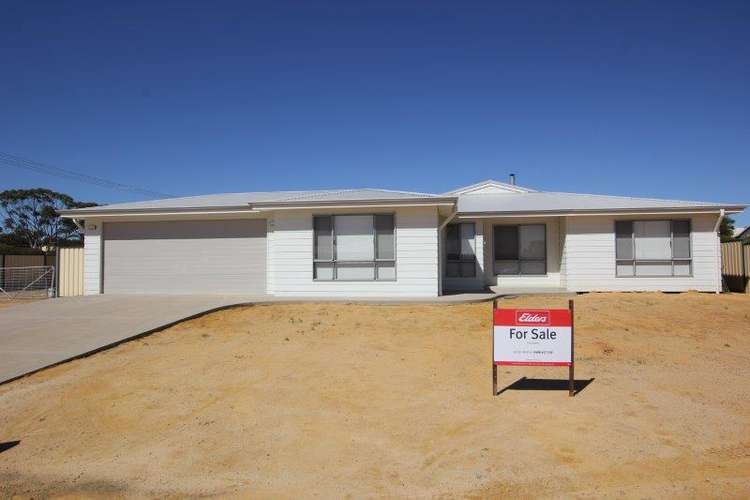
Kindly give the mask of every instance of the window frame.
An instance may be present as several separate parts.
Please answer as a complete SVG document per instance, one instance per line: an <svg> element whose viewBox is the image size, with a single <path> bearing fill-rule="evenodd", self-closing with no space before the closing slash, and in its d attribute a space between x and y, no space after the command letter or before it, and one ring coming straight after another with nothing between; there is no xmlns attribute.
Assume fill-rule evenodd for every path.
<svg viewBox="0 0 750 500"><path fill-rule="evenodd" d="M693 263L694 256L693 249L693 231L691 218L676 218L672 219L615 219L613 223L613 229L615 248L615 278L692 278L694 270ZM640 259L636 258L636 249L635 222L668 222L670 227L670 245L671 259ZM632 230L630 234L631 244L632 259L619 259L617 255L617 224L621 222L630 222ZM675 222L687 222L688 226L688 249L689 257L674 257L674 250ZM641 275L637 275L638 262L645 263L660 263L669 264L671 270L671 274L663 274ZM675 263L687 263L690 271L686 274L675 274ZM618 266L622 264L628 264L632 265L632 275L623 275L618 272Z"/></svg>
<svg viewBox="0 0 750 500"><path fill-rule="evenodd" d="M492 267L493 275L499 277L522 277L526 276L533 277L548 276L549 270L548 259L549 259L547 227L547 223L542 222L536 223L504 224L492 224ZM518 263L518 273L507 273L501 274L497 272L496 263L499 259L496 259L495 234L495 227L515 227L517 236L517 249L518 259L514 260ZM520 226L542 226L544 229L544 259L533 259L521 258L521 245ZM521 262L544 262L544 273L539 273L527 274L521 273ZM507 262L512 262L512 259L500 259Z"/></svg>
<svg viewBox="0 0 750 500"><path fill-rule="evenodd" d="M476 222L459 222L446 225L445 241L445 279L473 279L477 278L477 271L478 263L476 254L477 250L476 242L477 232ZM473 242L474 254L470 257L462 257L460 252L461 246L461 225L469 225L473 227ZM457 227L459 254L458 259L450 259L447 249L448 245L448 233L447 229L451 226ZM461 264L473 264L473 270L471 276L448 276L448 264L451 263L458 264L459 268L459 274L461 274Z"/></svg>
<svg viewBox="0 0 750 500"><path fill-rule="evenodd" d="M312 221L313 240L312 245L312 276L314 282L397 282L397 216L395 212L375 213L369 212L359 213L319 214L313 214ZM337 260L336 226L335 221L336 216L372 216L372 228L373 260ZM378 259L378 242L376 220L376 216L391 216L393 223L393 259ZM315 222L317 218L326 218L330 218L331 230L331 259L321 259L317 258L316 226ZM372 265L373 271L373 278L338 279L338 264L347 265L357 264L366 265ZM332 278L317 278L315 265L320 263L327 263L332 265ZM393 278L378 279L379 264L393 264Z"/></svg>

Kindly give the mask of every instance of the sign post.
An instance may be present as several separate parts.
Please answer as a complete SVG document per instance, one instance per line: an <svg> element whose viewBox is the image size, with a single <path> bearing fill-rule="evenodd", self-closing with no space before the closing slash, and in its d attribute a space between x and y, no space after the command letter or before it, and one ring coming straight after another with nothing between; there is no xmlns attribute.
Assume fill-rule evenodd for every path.
<svg viewBox="0 0 750 500"><path fill-rule="evenodd" d="M574 369L574 301L570 300L568 309L502 309L497 307L497 298L493 303L492 339L493 363L493 396L497 394L497 366L567 366L569 370L569 397L575 395Z"/></svg>

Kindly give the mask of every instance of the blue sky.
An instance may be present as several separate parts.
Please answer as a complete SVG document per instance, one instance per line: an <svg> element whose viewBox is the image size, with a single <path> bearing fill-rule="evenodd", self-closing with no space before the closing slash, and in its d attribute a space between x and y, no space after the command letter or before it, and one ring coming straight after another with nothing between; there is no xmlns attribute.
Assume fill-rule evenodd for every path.
<svg viewBox="0 0 750 500"><path fill-rule="evenodd" d="M438 2L158 2L32 2L4 4L0 27L0 151L174 195L237 191L354 187L371 187L440 192L488 178L504 179L514 171L520 183L537 189L750 203L750 2ZM144 197L0 166L0 188L44 186L97 202L127 201ZM750 214L737 216L738 224L750 224Z"/></svg>

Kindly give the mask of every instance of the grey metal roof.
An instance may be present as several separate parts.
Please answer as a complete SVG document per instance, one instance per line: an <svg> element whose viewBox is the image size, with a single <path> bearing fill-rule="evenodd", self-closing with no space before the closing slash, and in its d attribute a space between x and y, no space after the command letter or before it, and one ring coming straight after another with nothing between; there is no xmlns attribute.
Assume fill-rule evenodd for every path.
<svg viewBox="0 0 750 500"><path fill-rule="evenodd" d="M491 213L505 214L522 213L575 212L626 211L662 210L673 209L679 210L696 209L718 209L743 210L747 205L732 203L721 203L643 198L586 194L550 192L531 192L527 193L479 194L469 194L460 196L458 203L458 214Z"/></svg>
<svg viewBox="0 0 750 500"><path fill-rule="evenodd" d="M252 205L260 207L272 205L308 204L335 202L356 202L379 201L411 201L415 200L436 201L455 201L456 197L450 197L427 193L399 191L380 189L365 188L363 189L348 189L310 192L304 192L298 195L288 197L278 200L270 200L253 202Z"/></svg>
<svg viewBox="0 0 750 500"><path fill-rule="evenodd" d="M79 209L60 211L64 215L83 215L87 213L122 212L132 211L137 212L144 212L158 210L177 210L249 208L258 206L310 204L340 202L393 201L391 202L418 200L428 202L446 200L445 197L434 194L364 188L356 189L297 191L252 192L215 194L112 204ZM454 201L455 197L447 199Z"/></svg>
<svg viewBox="0 0 750 500"><path fill-rule="evenodd" d="M410 203L435 204L451 204L457 201L458 214L500 214L573 212L590 213L609 211L624 211L714 209L723 208L731 212L742 211L747 205L735 203L720 203L568 193L549 192L493 193L451 196L426 193L367 188L328 190L227 193L113 204L72 210L61 211L62 216L83 217L88 214L127 213L149 213L166 210L184 212L199 210L216 211L230 209L265 209L302 206L323 206L343 203L364 205L369 203L388 204Z"/></svg>

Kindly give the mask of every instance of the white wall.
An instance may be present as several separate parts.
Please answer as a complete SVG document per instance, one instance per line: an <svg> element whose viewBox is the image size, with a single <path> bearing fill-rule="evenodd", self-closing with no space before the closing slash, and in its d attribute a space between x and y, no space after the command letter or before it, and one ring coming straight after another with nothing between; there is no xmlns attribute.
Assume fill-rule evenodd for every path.
<svg viewBox="0 0 750 500"><path fill-rule="evenodd" d="M438 215L436 207L415 207L386 210L323 210L316 212L320 214L341 213L395 213L396 235L396 281L365 281L361 282L333 281L314 281L312 260L313 254L313 236L312 225L314 212L308 211L277 211L269 221L268 244L268 292L280 296L341 296L356 297L379 296L438 296Z"/></svg>
<svg viewBox="0 0 750 500"><path fill-rule="evenodd" d="M637 216L633 217L591 216L567 217L565 224L567 232L565 243L564 265L567 289L571 291L684 291L689 290L712 291L720 291L718 235L713 231L718 215L710 214L697 214L692 216ZM691 246L693 262L693 277L615 277L615 243L614 224L615 220L665 219L666 218L691 219Z"/></svg>
<svg viewBox="0 0 750 500"><path fill-rule="evenodd" d="M101 270L102 258L101 254L102 246L102 223L98 220L86 220L84 228L84 295L95 295L101 293Z"/></svg>

